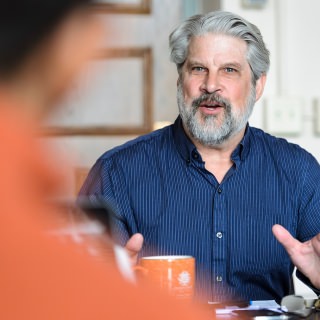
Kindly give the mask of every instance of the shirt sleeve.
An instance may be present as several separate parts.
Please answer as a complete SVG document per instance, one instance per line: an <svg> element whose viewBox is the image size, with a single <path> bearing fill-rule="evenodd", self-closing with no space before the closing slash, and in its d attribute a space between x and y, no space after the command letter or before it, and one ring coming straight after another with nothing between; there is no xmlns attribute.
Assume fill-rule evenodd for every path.
<svg viewBox="0 0 320 320"><path fill-rule="evenodd" d="M99 159L92 168L79 192L79 196L86 196L93 199L96 196L102 197L111 207L115 214L112 220L112 233L115 241L120 245L124 246L132 234L136 233L134 221L128 222L128 218L132 220L132 214L128 194L123 175L121 175L121 171L112 159Z"/></svg>
<svg viewBox="0 0 320 320"><path fill-rule="evenodd" d="M299 241L304 242L312 238L317 234L320 233L320 165L314 157L308 153L306 153L306 156L303 161L302 171L304 172L300 187L301 188L300 195L301 198L299 211L298 222L297 237Z"/></svg>
<svg viewBox="0 0 320 320"><path fill-rule="evenodd" d="M297 237L299 241L304 242L312 238L317 234L320 233L320 165L314 157L308 153L306 153L306 158L304 162L304 179L302 182L301 196L302 200L301 202L299 218L298 225L298 232ZM318 295L320 294L320 290L314 287L309 279L297 269L296 274L297 278L299 279L306 285L311 289Z"/></svg>

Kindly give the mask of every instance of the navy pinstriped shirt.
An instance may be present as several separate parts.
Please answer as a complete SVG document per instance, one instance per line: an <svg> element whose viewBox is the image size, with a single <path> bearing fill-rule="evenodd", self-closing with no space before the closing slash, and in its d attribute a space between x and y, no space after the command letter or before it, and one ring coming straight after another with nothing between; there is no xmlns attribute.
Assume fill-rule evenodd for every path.
<svg viewBox="0 0 320 320"><path fill-rule="evenodd" d="M264 133L262 130L247 126L244 138L232 154L233 165L220 184L211 173L207 171L199 153L183 131L180 116L174 124L126 143L107 152L100 157L92 169L80 193L84 195L102 195L115 206L117 213L120 217L116 228L119 239L124 244L131 235L137 232L143 233L145 240L141 255L159 255L176 254L191 255L196 258L197 278L197 291L200 298L212 300L247 299L278 299L289 293L293 268L286 252L273 236L271 229L275 223L283 225L299 240L305 241L320 232L320 167L314 157L298 146Z"/></svg>

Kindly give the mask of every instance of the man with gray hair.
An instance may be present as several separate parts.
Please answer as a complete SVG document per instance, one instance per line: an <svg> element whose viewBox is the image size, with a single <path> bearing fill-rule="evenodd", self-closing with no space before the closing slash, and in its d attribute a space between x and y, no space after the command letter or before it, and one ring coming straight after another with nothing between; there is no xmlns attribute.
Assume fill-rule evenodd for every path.
<svg viewBox="0 0 320 320"><path fill-rule="evenodd" d="M207 14L193 16L176 28L170 36L171 58L178 70L177 99L180 114L174 124L136 139L105 153L96 161L80 193L91 196L100 195L114 205L119 217L115 224L116 236L136 260L138 256L153 255L191 255L196 258L197 278L197 294L200 299L219 301L230 299L280 299L292 290L292 274L295 264L299 271L298 276L316 291L320 288L320 166L314 157L298 146L249 126L248 121L255 103L262 95L269 67L269 54L258 28L241 17L229 12L212 12Z"/></svg>

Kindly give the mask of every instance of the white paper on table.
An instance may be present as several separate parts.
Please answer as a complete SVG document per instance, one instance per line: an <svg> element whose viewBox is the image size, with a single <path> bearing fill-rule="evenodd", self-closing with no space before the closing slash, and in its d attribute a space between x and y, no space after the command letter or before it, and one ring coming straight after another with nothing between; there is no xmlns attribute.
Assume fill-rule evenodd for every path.
<svg viewBox="0 0 320 320"><path fill-rule="evenodd" d="M265 309L281 313L280 306L275 300L258 300L256 301L250 301L250 303L248 307L240 308L237 306L227 306L224 308L219 309L221 308L215 310L217 315L223 315L230 314L234 311L239 310L256 310Z"/></svg>

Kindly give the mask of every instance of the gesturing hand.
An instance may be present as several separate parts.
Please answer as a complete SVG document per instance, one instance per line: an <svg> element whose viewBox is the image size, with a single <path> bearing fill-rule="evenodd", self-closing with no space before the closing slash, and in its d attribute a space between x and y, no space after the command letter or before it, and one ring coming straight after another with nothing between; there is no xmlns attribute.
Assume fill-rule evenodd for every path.
<svg viewBox="0 0 320 320"><path fill-rule="evenodd" d="M137 262L137 258L140 251L142 247L143 243L144 240L142 235L140 233L136 233L130 238L126 244L125 248L129 256L132 266L135 266Z"/></svg>
<svg viewBox="0 0 320 320"><path fill-rule="evenodd" d="M292 262L297 268L301 272L307 277L316 288L320 289L320 233L310 240L303 243L297 240L283 227L279 225L273 225L272 231L277 240L281 243L288 253Z"/></svg>

